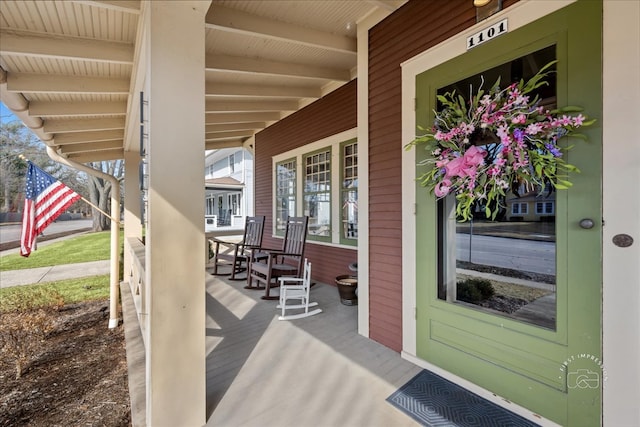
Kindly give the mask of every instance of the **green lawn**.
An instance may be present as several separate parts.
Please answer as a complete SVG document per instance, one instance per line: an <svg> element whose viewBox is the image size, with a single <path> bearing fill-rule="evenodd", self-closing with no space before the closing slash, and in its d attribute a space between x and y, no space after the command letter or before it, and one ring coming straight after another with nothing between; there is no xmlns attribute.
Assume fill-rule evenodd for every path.
<svg viewBox="0 0 640 427"><path fill-rule="evenodd" d="M41 247L31 253L29 257L25 258L17 254L13 254L0 257L0 271L16 270L83 262L106 260L110 259L110 231L106 231L80 235L80 236L64 240ZM120 236L121 247L120 253L122 249L123 234L121 231Z"/></svg>
<svg viewBox="0 0 640 427"><path fill-rule="evenodd" d="M62 298L64 304L71 304L84 301L108 299L110 294L110 279L109 275L94 276L39 284L12 287L0 289L0 313L11 310L35 308L43 306L50 306L55 302Z"/></svg>
<svg viewBox="0 0 640 427"><path fill-rule="evenodd" d="M0 289L0 312L30 307L46 306L61 298L66 305L83 301L104 299L109 298L110 275L101 275L46 283ZM84 234L44 246L32 252L28 258L15 254L0 257L0 271L15 270L101 260L108 260L110 256L110 231ZM123 235L121 231L120 238L121 243Z"/></svg>

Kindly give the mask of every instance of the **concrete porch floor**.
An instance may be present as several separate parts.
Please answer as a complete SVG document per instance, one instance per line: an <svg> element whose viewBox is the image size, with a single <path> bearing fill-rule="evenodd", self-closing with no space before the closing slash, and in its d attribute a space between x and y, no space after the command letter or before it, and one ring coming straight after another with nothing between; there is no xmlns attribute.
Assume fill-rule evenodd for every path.
<svg viewBox="0 0 640 427"><path fill-rule="evenodd" d="M375 342L357 334L357 306L341 305L336 287L319 283L312 288L312 301L317 301L323 312L309 318L287 321L278 321L277 301L261 301L262 291L244 290L245 281L230 282L224 277L207 275L206 286L206 394L208 426L312 427L351 426L415 426L419 424L384 400L422 369L401 358L399 354ZM132 400L132 418L134 425L145 425L144 351L127 282L122 283L122 290L130 389Z"/></svg>

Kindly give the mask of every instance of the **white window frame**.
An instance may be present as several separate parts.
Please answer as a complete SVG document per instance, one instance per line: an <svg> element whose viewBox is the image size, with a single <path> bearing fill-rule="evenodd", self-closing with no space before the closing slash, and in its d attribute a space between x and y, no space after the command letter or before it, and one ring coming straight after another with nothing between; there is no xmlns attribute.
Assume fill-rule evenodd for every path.
<svg viewBox="0 0 640 427"><path fill-rule="evenodd" d="M357 138L357 128L338 133L295 149L282 153L272 157L272 194L276 195L276 165L281 162L294 158L296 159L296 216L303 216L303 203L304 198L302 181L304 174L302 169L304 156L318 150L329 147L331 148L331 221L332 227L328 241L307 240L311 243L322 245L339 246L353 249L353 246L340 243L341 231L341 227L335 224L340 224L341 206L336 200L340 200L341 194L340 168L341 144L346 141ZM275 208L275 195L272 201L272 237L283 238L275 234L276 226L275 221L276 215Z"/></svg>
<svg viewBox="0 0 640 427"><path fill-rule="evenodd" d="M235 153L232 154L228 156L228 161L229 175L232 175L235 171Z"/></svg>
<svg viewBox="0 0 640 427"><path fill-rule="evenodd" d="M528 213L528 203L524 202L513 202L512 205L511 210L511 214L514 215L527 215ZM516 208L517 206L517 210L516 212Z"/></svg>
<svg viewBox="0 0 640 427"><path fill-rule="evenodd" d="M535 211L536 215L553 215L555 211L555 203L552 201L546 201L542 202L536 202ZM547 209L547 204L550 204L550 209ZM541 207L541 209L538 208Z"/></svg>

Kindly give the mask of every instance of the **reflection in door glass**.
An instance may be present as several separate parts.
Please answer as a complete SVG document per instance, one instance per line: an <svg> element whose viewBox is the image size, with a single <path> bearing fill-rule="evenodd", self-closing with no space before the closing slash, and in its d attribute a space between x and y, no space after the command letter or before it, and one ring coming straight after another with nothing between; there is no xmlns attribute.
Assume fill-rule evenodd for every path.
<svg viewBox="0 0 640 427"><path fill-rule="evenodd" d="M455 216L455 194L438 201L438 298L446 301L550 329L556 328L556 233L555 220L557 209L556 194L551 185L541 188L514 185L501 202L502 207L494 220L486 219L483 206L477 206L473 217L470 221L462 222ZM445 87L437 91L440 95L456 89L457 93L471 93L469 89L477 88L482 80L492 82L499 77L505 84L522 79L528 80L543 66L555 58L555 45ZM555 108L556 83L552 78L539 94L546 108ZM489 153L497 150L499 142L481 146Z"/></svg>

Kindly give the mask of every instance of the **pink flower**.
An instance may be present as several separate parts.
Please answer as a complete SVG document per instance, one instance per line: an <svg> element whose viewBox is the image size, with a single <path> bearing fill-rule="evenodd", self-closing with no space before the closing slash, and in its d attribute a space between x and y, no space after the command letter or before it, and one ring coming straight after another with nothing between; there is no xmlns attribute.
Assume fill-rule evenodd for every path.
<svg viewBox="0 0 640 427"><path fill-rule="evenodd" d="M464 154L462 157L459 157L452 160L444 167L446 171L445 176L447 178L459 176L460 177L475 177L478 166L484 163L484 158L486 155L485 151L475 146L471 146Z"/></svg>
<svg viewBox="0 0 640 427"><path fill-rule="evenodd" d="M542 130L542 126L538 123L532 123L528 125L525 132L529 135L535 135L541 131Z"/></svg>
<svg viewBox="0 0 640 427"><path fill-rule="evenodd" d="M526 116L523 114L519 114L519 115L513 118L512 121L513 124L524 124L526 121Z"/></svg>
<svg viewBox="0 0 640 427"><path fill-rule="evenodd" d="M491 167L487 172L488 175L493 177L499 175L501 172L499 167L494 165L494 166Z"/></svg>
<svg viewBox="0 0 640 427"><path fill-rule="evenodd" d="M435 195L440 198L445 196L449 194L451 187L451 180L450 180L446 178L440 182L435 185L434 190Z"/></svg>

